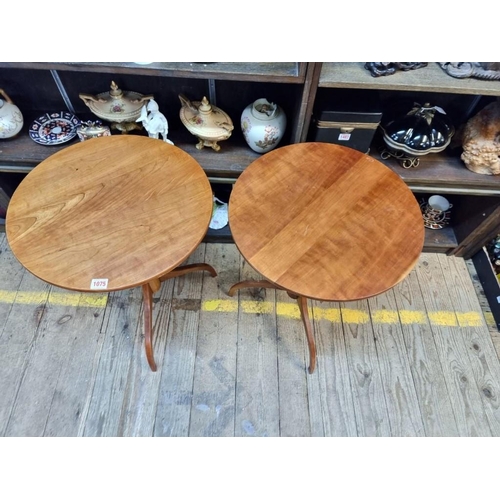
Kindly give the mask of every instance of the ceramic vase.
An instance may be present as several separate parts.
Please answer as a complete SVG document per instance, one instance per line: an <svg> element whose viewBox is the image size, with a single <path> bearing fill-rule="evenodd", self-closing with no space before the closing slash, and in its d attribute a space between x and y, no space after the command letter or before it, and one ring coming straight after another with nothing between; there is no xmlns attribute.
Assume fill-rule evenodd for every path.
<svg viewBox="0 0 500 500"><path fill-rule="evenodd" d="M258 153L265 153L272 150L278 145L284 134L286 127L286 117L281 107L273 103L268 102L266 98L261 98L246 107L241 116L241 126L244 137L247 143L252 150Z"/></svg>
<svg viewBox="0 0 500 500"><path fill-rule="evenodd" d="M23 126L23 115L19 109L2 89L0 89L0 139L4 139L13 137L19 133Z"/></svg>

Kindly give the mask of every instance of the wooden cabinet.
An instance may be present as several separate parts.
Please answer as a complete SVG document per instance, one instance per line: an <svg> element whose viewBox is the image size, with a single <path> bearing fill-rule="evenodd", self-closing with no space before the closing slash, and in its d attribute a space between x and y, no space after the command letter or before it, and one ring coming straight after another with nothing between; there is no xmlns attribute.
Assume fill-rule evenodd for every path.
<svg viewBox="0 0 500 500"><path fill-rule="evenodd" d="M370 92L381 97L382 113L390 113L396 99L425 101L429 99L453 113L456 123L462 123L479 109L483 100L500 96L500 81L460 80L450 77L435 63L429 63L428 67L374 79L361 63L153 63L146 65L131 63L0 63L0 84L24 113L25 121L23 130L16 138L0 141L0 173L26 173L51 154L66 146L44 146L36 144L28 137L27 130L32 120L44 112L69 109L82 119L96 119L77 95L81 92L95 94L108 90L112 79L123 89L154 95L169 123L169 139L193 156L202 166L213 183L232 183L258 155L245 144L239 125L241 113L245 106L259 97L265 97L279 104L284 110L288 119L287 131L280 145L306 141L317 94L328 95L348 89L355 95ZM404 169L395 160L381 160L401 176L418 198L434 193L450 196L454 205L452 224L448 229L436 231L427 230L425 249L470 257L500 230L500 176L486 176L470 172L459 158L459 153L447 151L423 157L418 168ZM179 120L179 92L196 101L205 95L232 117L235 127L232 137L222 143L220 152L205 149L200 151L195 148L196 139L187 132ZM227 233L212 233L212 240L227 240ZM378 149L372 148L370 154L380 160ZM7 189L0 200L5 205Z"/></svg>
<svg viewBox="0 0 500 500"><path fill-rule="evenodd" d="M449 148L443 152L422 157L418 167L405 169L395 160L382 160L376 147L369 153L398 173L419 199L432 194L441 194L450 198L454 204L450 227L442 230L426 230L426 250L441 252L469 258L473 255L500 230L500 177L477 174L467 169L460 158L461 149L453 150ZM365 63L323 63L318 86L318 92L335 92L341 89L351 89L351 94L371 92L379 95L384 114L388 114L401 103L426 102L442 106L453 119L457 128L480 109L484 99L500 96L500 81L485 81L473 79L456 79L446 74L437 63L430 63L427 67L412 71L395 73L389 76L375 78L363 67Z"/></svg>

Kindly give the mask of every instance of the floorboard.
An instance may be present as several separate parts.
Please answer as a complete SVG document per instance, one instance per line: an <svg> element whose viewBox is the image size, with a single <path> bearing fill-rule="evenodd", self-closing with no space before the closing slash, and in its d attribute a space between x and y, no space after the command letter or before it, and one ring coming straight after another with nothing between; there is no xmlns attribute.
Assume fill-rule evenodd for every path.
<svg viewBox="0 0 500 500"><path fill-rule="evenodd" d="M150 372L144 349L142 297L140 289L102 294L78 294L47 285L22 268L10 251L4 235L0 236L0 436L268 437L441 436L500 436L500 363L481 294L466 261L441 254L423 254L413 272L392 290L367 300L340 304L310 301L309 306L317 348L317 365L314 374L308 374L309 355L305 334L296 302L284 292L271 289L241 289L233 298L226 295L231 285L241 280L261 278L242 258L233 244L202 243L187 262L208 262L219 272L215 279L204 271L165 281L153 298L154 350L158 371Z"/></svg>

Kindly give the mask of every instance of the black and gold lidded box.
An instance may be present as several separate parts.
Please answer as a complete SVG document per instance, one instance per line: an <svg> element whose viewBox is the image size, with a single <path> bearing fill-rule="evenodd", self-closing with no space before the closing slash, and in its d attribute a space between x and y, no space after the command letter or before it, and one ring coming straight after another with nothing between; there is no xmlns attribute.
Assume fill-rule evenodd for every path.
<svg viewBox="0 0 500 500"><path fill-rule="evenodd" d="M330 93L317 97L311 125L309 140L315 142L327 142L353 148L364 153L369 153L371 143L382 118L382 114L377 98L368 98L358 99L351 94L347 95L329 88Z"/></svg>

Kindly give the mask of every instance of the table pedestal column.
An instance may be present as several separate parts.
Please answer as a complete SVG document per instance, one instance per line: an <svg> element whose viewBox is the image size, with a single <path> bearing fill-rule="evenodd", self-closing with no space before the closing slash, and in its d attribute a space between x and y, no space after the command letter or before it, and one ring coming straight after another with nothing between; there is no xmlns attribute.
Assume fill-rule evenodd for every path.
<svg viewBox="0 0 500 500"><path fill-rule="evenodd" d="M307 298L290 292L284 288L269 281L265 280L254 281L249 280L240 282L232 286L228 292L228 296L233 296L236 291L242 288L271 288L286 291L291 298L297 300L298 305L305 330L307 339L310 359L308 371L311 375L314 372L316 363L316 349L312 327L310 322L307 304Z"/></svg>
<svg viewBox="0 0 500 500"><path fill-rule="evenodd" d="M157 369L153 354L153 345L152 338L153 334L152 317L152 307L153 309L152 295L160 289L161 283L166 280L184 275L196 271L208 271L212 277L216 277L217 273L213 267L204 263L199 264L191 264L179 267L169 272L162 276L142 285L144 308L144 324L145 344L146 358L151 369L154 373Z"/></svg>

